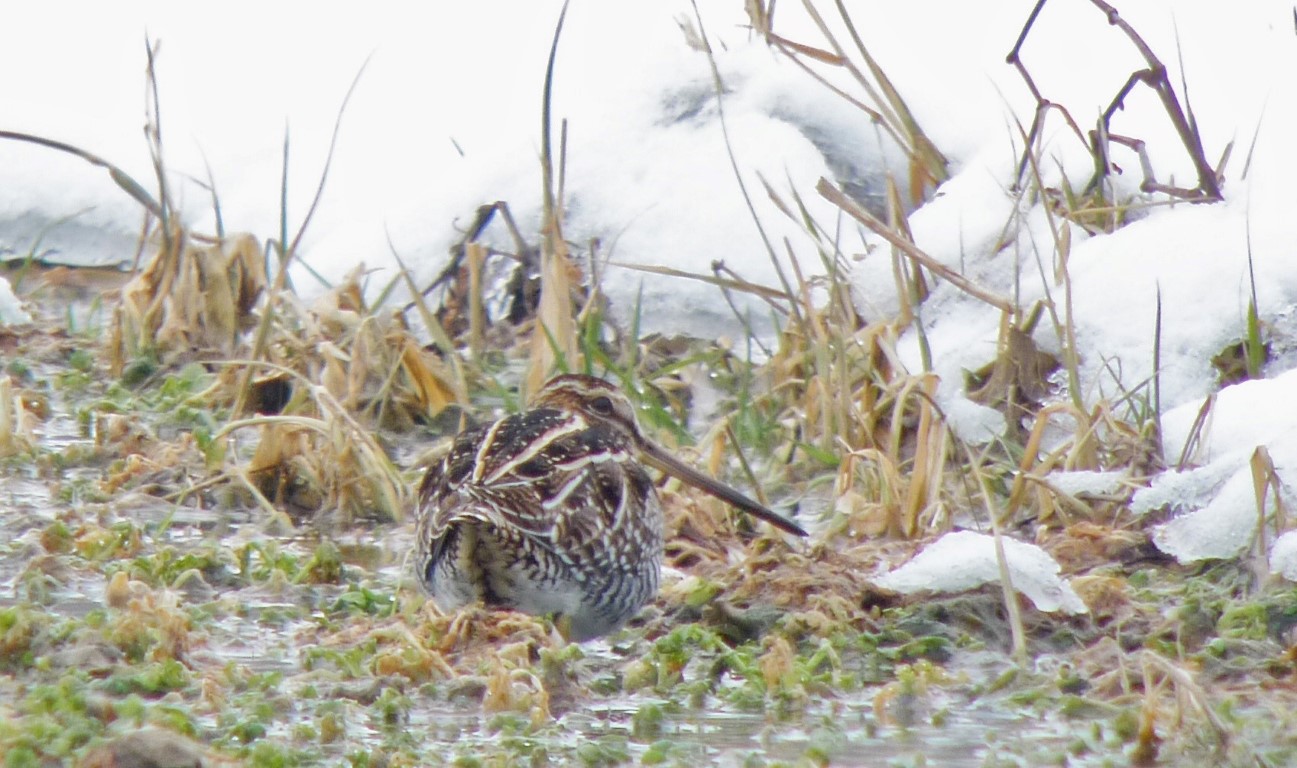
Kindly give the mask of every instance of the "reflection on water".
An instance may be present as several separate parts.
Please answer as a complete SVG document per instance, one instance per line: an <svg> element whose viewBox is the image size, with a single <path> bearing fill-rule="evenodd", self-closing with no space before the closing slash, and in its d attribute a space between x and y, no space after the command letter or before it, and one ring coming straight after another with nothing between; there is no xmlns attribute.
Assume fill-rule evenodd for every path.
<svg viewBox="0 0 1297 768"><path fill-rule="evenodd" d="M825 761L836 766L994 766L999 756L1029 760L1021 765L1055 763L1077 739L1071 731L1076 725L1012 715L990 707L970 706L948 710L941 725L921 723L905 729L880 727L874 719L868 692L857 702L836 702L819 715L808 715L794 723L773 723L763 715L708 709L666 715L656 736L638 741L633 736L632 716L645 702L641 700L574 711L558 719L554 726L528 737L510 736L507 727L477 712L439 707L412 708L406 729L430 741L454 745L455 754L498 753L502 739L531 739L533 749L550 751L578 748L583 744L617 745L632 762L638 763L652 750L658 750L672 764L739 766L770 761ZM1067 764L1078 766L1090 764L1083 755L1072 754ZM369 729L368 737L376 744L383 740L382 729Z"/></svg>

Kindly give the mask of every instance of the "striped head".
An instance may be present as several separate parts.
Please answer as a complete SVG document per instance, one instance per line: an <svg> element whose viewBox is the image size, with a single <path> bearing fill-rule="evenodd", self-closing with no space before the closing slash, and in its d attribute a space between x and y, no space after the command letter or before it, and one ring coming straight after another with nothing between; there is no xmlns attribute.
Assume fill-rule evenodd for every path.
<svg viewBox="0 0 1297 768"><path fill-rule="evenodd" d="M582 414L589 424L604 426L623 435L639 449L646 442L637 423L633 406L627 397L618 388L606 381L592 376L577 374L563 374L550 379L532 398L529 407L533 409L547 408Z"/></svg>
<svg viewBox="0 0 1297 768"><path fill-rule="evenodd" d="M633 406L624 394L613 385L601 379L581 374L563 374L550 379L532 399L531 408L548 408L580 414L591 424L609 428L625 436L638 453L642 461L737 508L790 533L800 536L808 535L801 527L727 485L703 474L682 462L642 433L636 420Z"/></svg>

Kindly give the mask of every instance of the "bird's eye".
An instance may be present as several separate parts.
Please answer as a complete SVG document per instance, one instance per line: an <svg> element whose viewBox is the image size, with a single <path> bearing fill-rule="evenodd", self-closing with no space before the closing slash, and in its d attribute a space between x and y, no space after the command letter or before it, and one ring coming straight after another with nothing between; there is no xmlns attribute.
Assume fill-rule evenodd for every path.
<svg viewBox="0 0 1297 768"><path fill-rule="evenodd" d="M590 400L589 407L594 413L605 416L613 415L614 409L613 403L609 397L605 396L600 396Z"/></svg>

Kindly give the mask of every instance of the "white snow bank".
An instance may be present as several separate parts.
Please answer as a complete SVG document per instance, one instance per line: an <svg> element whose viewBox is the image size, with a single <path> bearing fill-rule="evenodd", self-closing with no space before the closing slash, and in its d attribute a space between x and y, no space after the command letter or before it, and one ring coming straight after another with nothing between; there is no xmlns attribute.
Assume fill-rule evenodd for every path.
<svg viewBox="0 0 1297 768"><path fill-rule="evenodd" d="M1252 542L1257 532L1257 508L1250 461L1257 448L1264 445L1281 478L1297 478L1297 369L1270 379L1243 382L1223 389L1218 395L1199 436L1197 446L1188 460L1202 466L1182 472L1166 472L1134 497L1132 508L1140 513L1166 506L1191 510L1156 529L1154 539L1158 547L1182 562L1239 556ZM1164 444L1169 461L1175 461L1188 441L1201 409L1201 402L1190 402L1167 413L1163 418Z"/></svg>
<svg viewBox="0 0 1297 768"><path fill-rule="evenodd" d="M946 534L926 547L908 562L874 581L878 586L907 594L924 592L957 593L1000 581L993 536L970 531L957 531ZM1087 607L1067 581L1059 577L1060 565L1040 547L1005 537L1003 541L1011 580L1015 589L1029 598L1038 609L1045 612L1088 613Z"/></svg>
<svg viewBox="0 0 1297 768"><path fill-rule="evenodd" d="M963 397L952 397L941 403L946 422L958 438L964 442L975 445L982 445L1001 437L1006 433L1007 423L1004 414L996 409L985 406Z"/></svg>
<svg viewBox="0 0 1297 768"><path fill-rule="evenodd" d="M129 1L108 6L76 6L72 16L61 2L15 5L4 19L11 38L0 49L0 69L24 74L0 81L3 127L64 141L104 157L150 188L154 182L145 136L145 35L160 44L157 69L168 180L184 219L200 232L215 230L211 195L201 187L211 169L226 230L278 235L283 143L289 133L288 216L292 229L299 225L316 190L340 104L355 74L367 63L345 116L323 197L302 245L301 260L332 280L363 262L374 271L369 288L375 292L395 276L389 240L422 281L437 273L479 204L507 201L526 237L537 239L541 200L540 125L545 65L562 2L486 0L453 4L379 4L359 10L317 9L305 33L298 9L233 1L214 13L168 2ZM556 154L561 121L567 120L566 237L577 243L600 242L599 255L617 262L663 266L710 275L714 260L765 286L779 282L737 185L721 129L710 65L704 55L688 45L679 21L693 22L694 10L687 0L656 3L571 3L556 59L552 113ZM783 237L795 242L807 276L823 269L800 224L780 214L759 185L759 172L790 201L793 185L813 214L831 228L835 210L808 190L820 176L877 174L884 150L865 115L812 82L748 31L742 2L707 0L699 4L727 90L725 108L731 146L766 231L781 253ZM66 236L70 229L117 232L110 245L119 258L130 260L141 211L101 171L77 159L28 144L0 141L0 249L23 250L45 226L74 216L45 235L64 259L84 264L102 245ZM616 311L628 316L643 282L645 329L712 336L741 328L712 285L613 267L604 272ZM761 301L736 293L735 302L763 327L770 313ZM301 270L294 275L299 290L319 290L314 280Z"/></svg>

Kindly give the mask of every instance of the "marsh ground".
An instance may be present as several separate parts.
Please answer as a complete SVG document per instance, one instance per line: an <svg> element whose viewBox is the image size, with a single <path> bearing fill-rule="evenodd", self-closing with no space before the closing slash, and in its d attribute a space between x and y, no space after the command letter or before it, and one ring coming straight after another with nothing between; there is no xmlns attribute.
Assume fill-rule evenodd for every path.
<svg viewBox="0 0 1297 768"><path fill-rule="evenodd" d="M1002 595L993 589L956 597L904 600L869 589L866 575L914 550L915 542L851 536L829 526L806 545L750 532L697 498L666 491L671 540L667 586L639 620L604 642L565 646L546 622L508 614L441 615L427 604L404 573L413 521L308 513L288 504L282 517L269 517L236 482L218 477L212 437L230 417L228 408L202 399L219 374L199 363L112 376L104 347L113 298L100 279L78 289L58 272L31 274L24 284L42 313L36 326L0 329L0 354L27 416L29 440L0 464L0 748L7 766L232 764L471 765L617 764L840 765L1286 765L1297 756L1292 628L1297 622L1297 596L1291 588L1256 584L1245 563L1185 569L1157 556L1138 527L1078 522L1042 536L1091 608L1089 616L1062 618L1039 613L1023 602L1031 663L1014 664ZM420 454L445 428L427 426L375 432L412 482Z"/></svg>

